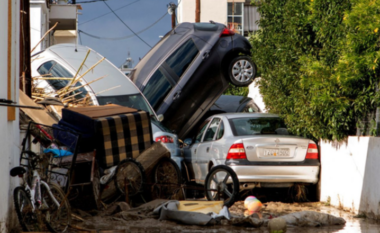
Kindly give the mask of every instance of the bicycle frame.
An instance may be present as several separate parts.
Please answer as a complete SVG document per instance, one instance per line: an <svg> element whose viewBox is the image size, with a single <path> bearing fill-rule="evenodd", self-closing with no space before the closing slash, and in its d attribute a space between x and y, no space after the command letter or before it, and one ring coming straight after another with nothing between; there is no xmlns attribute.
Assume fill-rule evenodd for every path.
<svg viewBox="0 0 380 233"><path fill-rule="evenodd" d="M23 186L26 192L30 195L29 197L32 204L33 209L33 213L34 212L36 208L35 204L38 203L38 208L41 208L42 204L41 191L41 185L43 185L46 189L47 190L50 197L58 208L60 207L60 204L56 199L52 193L49 186L46 182L42 181L37 171L38 170L32 170L33 175L31 184L31 188L29 185L26 178L25 179L25 175L23 175Z"/></svg>

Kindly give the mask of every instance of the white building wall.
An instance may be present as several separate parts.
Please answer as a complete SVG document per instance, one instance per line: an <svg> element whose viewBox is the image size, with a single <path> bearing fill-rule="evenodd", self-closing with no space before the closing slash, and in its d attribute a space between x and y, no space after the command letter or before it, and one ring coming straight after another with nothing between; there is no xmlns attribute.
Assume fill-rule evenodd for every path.
<svg viewBox="0 0 380 233"><path fill-rule="evenodd" d="M380 179L378 178L380 165L380 138L376 137L357 137L353 136L348 138L348 142L339 144L326 142L321 142L321 164L322 168L321 175L321 201L329 201L331 205L339 207L357 214L362 213L366 214L370 218L380 219Z"/></svg>
<svg viewBox="0 0 380 233"><path fill-rule="evenodd" d="M49 28L48 27L49 23L48 22L48 13L49 15L48 9L47 9L45 0L31 0L30 5L30 32L31 48L34 48ZM33 52L34 53L38 52L45 49L45 48L49 47L49 37L47 36L36 48Z"/></svg>
<svg viewBox="0 0 380 233"><path fill-rule="evenodd" d="M257 77L248 87L249 90L248 97L252 98L254 102L255 102L262 112L267 112L265 108L265 104L263 101L262 95L260 93L260 87L258 84L259 79L260 81L260 77Z"/></svg>
<svg viewBox="0 0 380 233"><path fill-rule="evenodd" d="M226 24L227 22L227 0L201 0L201 15L200 22L208 22L212 20L219 23ZM195 22L195 6L196 0L181 0L178 6L177 15L178 13L178 19L179 23L186 22Z"/></svg>
<svg viewBox="0 0 380 233"><path fill-rule="evenodd" d="M210 20L227 25L227 0L201 0L201 22L209 22ZM194 12L194 17L195 15L195 10ZM191 1L194 2L196 1Z"/></svg>
<svg viewBox="0 0 380 233"><path fill-rule="evenodd" d="M0 160L1 158L0 167L1 174L0 179L0 183L2 187L0 190L0 232L9 232L16 222L15 213L13 209L13 200L12 196L14 187L18 184L18 179L9 176L10 169L18 164L20 139L19 134L18 109L16 109L16 121L8 121L7 111L6 107L0 106ZM0 2L0 28L2 29L2 33L0 33L0 81L2 85L0 85L0 98L8 99L8 85L3 84L8 84L8 70L11 70L11 79L12 91L11 96L12 100L17 101L18 99L19 56L19 18L20 8L18 0L4 0ZM11 53L8 54L8 17L11 13L11 36ZM10 2L11 10L8 10L8 2ZM8 66L8 55L9 55L10 66Z"/></svg>

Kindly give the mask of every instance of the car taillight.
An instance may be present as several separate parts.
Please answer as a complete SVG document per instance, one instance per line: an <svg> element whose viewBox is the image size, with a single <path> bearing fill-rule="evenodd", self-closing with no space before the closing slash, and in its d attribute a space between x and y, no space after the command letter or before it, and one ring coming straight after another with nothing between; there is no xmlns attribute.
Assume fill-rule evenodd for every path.
<svg viewBox="0 0 380 233"><path fill-rule="evenodd" d="M230 148L227 155L226 159L247 159L243 143L234 143Z"/></svg>
<svg viewBox="0 0 380 233"><path fill-rule="evenodd" d="M318 153L318 149L316 144L314 143L309 143L306 156L306 159L319 159Z"/></svg>
<svg viewBox="0 0 380 233"><path fill-rule="evenodd" d="M163 143L174 143L174 141L172 137L168 136L158 136L160 137L156 137L155 141L157 142L161 141Z"/></svg>
<svg viewBox="0 0 380 233"><path fill-rule="evenodd" d="M235 32L227 28L224 28L224 29L221 34L220 37L231 36L232 36L236 33Z"/></svg>

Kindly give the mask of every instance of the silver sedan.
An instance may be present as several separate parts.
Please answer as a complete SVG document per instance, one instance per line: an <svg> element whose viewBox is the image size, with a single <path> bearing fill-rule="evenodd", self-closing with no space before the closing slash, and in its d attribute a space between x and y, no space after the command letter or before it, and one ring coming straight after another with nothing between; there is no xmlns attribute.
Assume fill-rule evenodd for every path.
<svg viewBox="0 0 380 233"><path fill-rule="evenodd" d="M320 168L319 155L317 146L312 140L305 138L289 134L284 123L278 115L263 113L228 113L215 115L209 118L199 126L198 132L193 139L186 139L184 151L185 161L188 168L187 173L188 179L200 184L204 184L206 176L212 167L221 164L229 166L237 175L240 186L240 190L251 189L256 186L265 187L289 187L295 183L301 183L316 184L318 180Z"/></svg>

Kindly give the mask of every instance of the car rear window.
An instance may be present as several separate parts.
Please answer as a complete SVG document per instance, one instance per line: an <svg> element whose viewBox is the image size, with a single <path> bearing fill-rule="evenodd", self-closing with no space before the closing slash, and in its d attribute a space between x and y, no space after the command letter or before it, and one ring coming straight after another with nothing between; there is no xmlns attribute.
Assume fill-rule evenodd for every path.
<svg viewBox="0 0 380 233"><path fill-rule="evenodd" d="M194 24L194 28L195 30L204 31L217 31L218 27L216 24L208 23L196 23Z"/></svg>
<svg viewBox="0 0 380 233"><path fill-rule="evenodd" d="M159 70L157 70L150 79L149 81L146 85L143 91L143 93L155 111L157 111L159 107L165 98L172 88L172 86L165 75Z"/></svg>
<svg viewBox="0 0 380 233"><path fill-rule="evenodd" d="M250 100L242 110L241 112L252 112L250 113L256 112L260 112L260 110L256 105L253 100Z"/></svg>
<svg viewBox="0 0 380 233"><path fill-rule="evenodd" d="M232 130L235 136L254 135L274 134L287 135L288 133L285 124L281 118L270 117L262 118L235 118L229 120Z"/></svg>
<svg viewBox="0 0 380 233"><path fill-rule="evenodd" d="M166 62L173 70L178 76L179 77L181 77L188 67L192 62L197 55L198 54L198 50L192 39L191 39L187 41L176 50L166 61Z"/></svg>
<svg viewBox="0 0 380 233"><path fill-rule="evenodd" d="M172 133L173 132L164 126L158 121L154 118L151 118L151 122L159 129L164 132Z"/></svg>

